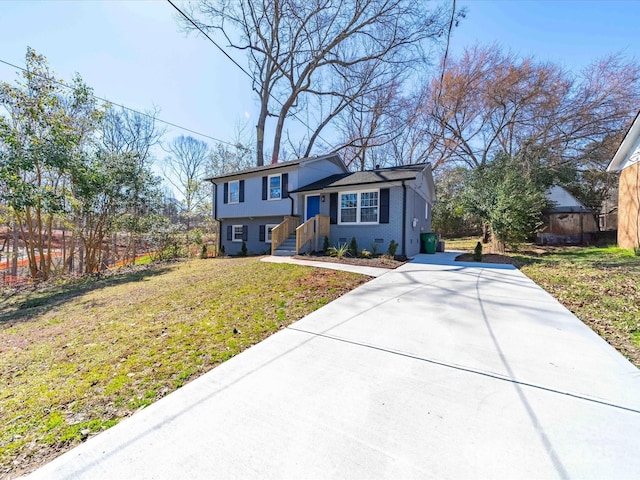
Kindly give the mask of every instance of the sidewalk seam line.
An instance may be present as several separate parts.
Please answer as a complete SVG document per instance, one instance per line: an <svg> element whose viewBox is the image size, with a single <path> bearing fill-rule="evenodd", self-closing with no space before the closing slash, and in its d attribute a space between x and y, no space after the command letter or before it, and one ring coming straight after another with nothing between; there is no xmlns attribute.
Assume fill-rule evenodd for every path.
<svg viewBox="0 0 640 480"><path fill-rule="evenodd" d="M506 382L512 383L574 398L635 413L640 414L640 410L581 395L563 391L540 385L533 384L502 376L497 374L486 372L422 357L407 353L392 350L374 345L358 342L335 336L326 334L313 332L290 326L285 329L293 330L311 335L350 344L412 359L478 375L484 376Z"/></svg>

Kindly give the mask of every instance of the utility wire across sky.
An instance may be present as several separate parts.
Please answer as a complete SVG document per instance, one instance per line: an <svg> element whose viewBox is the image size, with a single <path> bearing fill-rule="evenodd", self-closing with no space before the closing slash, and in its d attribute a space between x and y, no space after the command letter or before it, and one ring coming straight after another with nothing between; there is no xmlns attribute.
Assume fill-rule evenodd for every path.
<svg viewBox="0 0 640 480"><path fill-rule="evenodd" d="M234 59L214 40L191 18L170 0L166 0L172 7L201 33L236 66L253 82L255 83L256 81L252 74L243 67ZM290 114L310 131L314 130L302 119L297 114L294 113ZM280 105L284 106L283 102L270 92L269 91L269 96ZM318 135L319 139L330 145L330 143L319 134Z"/></svg>
<svg viewBox="0 0 640 480"><path fill-rule="evenodd" d="M154 120L167 125L217 142L231 146L237 146L234 143L222 140L212 136L198 132L189 128L181 126L154 116L150 114L114 102L98 96L92 93L91 96L96 99L111 105L119 107L125 110L139 114L150 118ZM32 74L49 80L56 84L68 89L73 89L73 87L62 82L34 72L30 72L24 68L4 60L0 59L0 63L7 65L18 70Z"/></svg>
<svg viewBox="0 0 640 480"><path fill-rule="evenodd" d="M140 111L98 96L92 93L92 97L95 99L131 112L151 118L161 123L225 145L236 146L235 143L223 140L194 130L154 116L148 113ZM166 1L182 16L190 23L238 68L253 82L256 81L250 72L249 72L233 58L192 19L176 5L170 0ZM21 71L30 73L38 76L42 78L47 78L43 75L31 72L24 68L7 61L0 59L1 63ZM313 130L308 123L303 120L296 114L292 113L292 117L296 119L310 131ZM58 85L71 90L73 87L55 79L49 78L47 79ZM282 106L283 102L271 93L268 95L275 101ZM319 134L318 138L328 144L331 144Z"/></svg>

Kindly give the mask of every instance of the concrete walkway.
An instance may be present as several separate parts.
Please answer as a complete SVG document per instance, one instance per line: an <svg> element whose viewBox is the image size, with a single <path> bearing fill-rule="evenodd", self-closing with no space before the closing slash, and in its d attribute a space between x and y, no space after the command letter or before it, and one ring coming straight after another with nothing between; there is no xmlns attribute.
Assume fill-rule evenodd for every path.
<svg viewBox="0 0 640 480"><path fill-rule="evenodd" d="M365 275L373 277L378 277L391 271L391 269L358 265L345 264L320 261L305 260L292 257L271 256L261 257L261 261L272 263L284 263L321 268L359 273Z"/></svg>
<svg viewBox="0 0 640 480"><path fill-rule="evenodd" d="M450 254L420 255L414 261L373 280L274 335L109 430L93 438L32 474L33 479L112 478L349 478L546 478L636 479L640 470L640 372L618 353L518 270L504 266L454 263Z"/></svg>

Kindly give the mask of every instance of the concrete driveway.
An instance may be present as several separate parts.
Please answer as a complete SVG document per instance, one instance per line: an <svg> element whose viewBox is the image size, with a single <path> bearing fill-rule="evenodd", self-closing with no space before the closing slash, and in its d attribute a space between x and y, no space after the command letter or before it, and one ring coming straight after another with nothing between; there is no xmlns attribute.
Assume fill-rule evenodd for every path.
<svg viewBox="0 0 640 480"><path fill-rule="evenodd" d="M453 263L451 254L421 255L414 262L373 280L250 349L109 430L93 438L32 474L32 478L294 478L576 478L637 479L640 466L640 371L518 270L501 266Z"/></svg>

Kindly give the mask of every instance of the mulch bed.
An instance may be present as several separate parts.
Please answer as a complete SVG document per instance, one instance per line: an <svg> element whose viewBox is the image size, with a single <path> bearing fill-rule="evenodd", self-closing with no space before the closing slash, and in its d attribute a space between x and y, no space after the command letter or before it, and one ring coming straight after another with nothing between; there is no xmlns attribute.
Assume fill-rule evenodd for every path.
<svg viewBox="0 0 640 480"><path fill-rule="evenodd" d="M325 255L313 255L298 255L293 258L302 260L315 261L321 261L333 263L349 264L353 265L393 269L394 269L406 263L409 259L405 257L397 256L393 259L386 256L379 256L371 258L362 258L348 257L338 258Z"/></svg>
<svg viewBox="0 0 640 480"><path fill-rule="evenodd" d="M348 257L338 258L325 255L315 254L309 255L299 255L294 257L298 259L314 261L319 261L365 266L394 269L410 260L410 259L397 256L393 259L386 256L380 256L372 258L360 258ZM506 264L517 265L512 257L505 255L491 253L489 254L483 254L481 263L500 264ZM455 259L456 261L465 262L475 262L471 253L467 253L459 255Z"/></svg>

